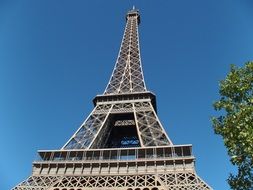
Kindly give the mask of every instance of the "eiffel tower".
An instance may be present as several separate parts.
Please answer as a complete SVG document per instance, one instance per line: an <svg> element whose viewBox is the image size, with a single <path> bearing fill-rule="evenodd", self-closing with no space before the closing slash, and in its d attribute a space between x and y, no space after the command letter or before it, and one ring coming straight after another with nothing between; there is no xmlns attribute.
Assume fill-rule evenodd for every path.
<svg viewBox="0 0 253 190"><path fill-rule="evenodd" d="M212 190L196 173L194 164L195 158L192 153L192 145L174 145L166 133L157 115L156 106L156 96L151 92L147 90L145 85L141 63L139 44L138 27L140 23L140 15L138 10L134 8L126 14L126 25L118 57L111 77L103 95L96 96L93 101L94 105L94 109L76 132L60 150L48 150L38 151L38 158L33 162L32 173L30 177L13 188L13 190L116 190Z"/></svg>

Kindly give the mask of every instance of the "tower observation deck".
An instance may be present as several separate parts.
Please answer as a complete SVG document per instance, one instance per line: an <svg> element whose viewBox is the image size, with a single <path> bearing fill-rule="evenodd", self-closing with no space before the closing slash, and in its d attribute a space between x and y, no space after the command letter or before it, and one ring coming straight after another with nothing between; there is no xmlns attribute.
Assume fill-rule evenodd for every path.
<svg viewBox="0 0 253 190"><path fill-rule="evenodd" d="M63 146L60 150L38 150L38 157L33 163L32 175L12 189L14 190L117 190L210 190L211 188L196 174L195 167L195 158L192 153L192 145L174 145L163 127L157 115L156 109L156 96L146 88L141 62L138 26L140 23L140 15L138 10L134 8L126 14L126 24L122 41L118 56L112 74L104 92L102 95L98 95L93 99L94 107L90 114L77 130Z"/></svg>

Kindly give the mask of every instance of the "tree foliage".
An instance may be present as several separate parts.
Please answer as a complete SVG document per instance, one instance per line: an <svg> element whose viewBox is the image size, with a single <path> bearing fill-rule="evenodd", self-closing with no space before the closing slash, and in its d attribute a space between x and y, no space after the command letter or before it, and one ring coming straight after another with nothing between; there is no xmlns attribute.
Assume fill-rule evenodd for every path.
<svg viewBox="0 0 253 190"><path fill-rule="evenodd" d="M231 189L238 190L253 190L253 62L247 62L243 68L238 68L232 64L230 71L224 80L220 81L220 94L221 98L213 104L216 111L220 111L221 115L217 117L213 117L212 121L215 133L221 135L227 148L230 159L232 164L236 166L238 170L236 174L230 174L228 181Z"/></svg>

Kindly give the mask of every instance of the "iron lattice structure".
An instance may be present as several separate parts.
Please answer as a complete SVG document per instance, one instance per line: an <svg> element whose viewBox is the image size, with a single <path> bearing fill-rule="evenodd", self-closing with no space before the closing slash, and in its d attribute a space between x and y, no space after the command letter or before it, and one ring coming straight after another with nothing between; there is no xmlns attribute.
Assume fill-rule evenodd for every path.
<svg viewBox="0 0 253 190"><path fill-rule="evenodd" d="M15 190L98 190L100 189L115 190L207 190L212 189L195 173L195 159L192 153L192 145L173 145L157 116L156 111L156 99L155 95L147 90L145 84L141 64L138 30L138 26L140 22L140 16L138 10L134 9L127 13L126 18L127 21L118 57L111 77L103 95L99 95L94 98L93 102L95 106L91 113L76 132L60 150L46 150L38 151L38 159L33 162L33 166L32 175L27 179L12 189Z"/></svg>

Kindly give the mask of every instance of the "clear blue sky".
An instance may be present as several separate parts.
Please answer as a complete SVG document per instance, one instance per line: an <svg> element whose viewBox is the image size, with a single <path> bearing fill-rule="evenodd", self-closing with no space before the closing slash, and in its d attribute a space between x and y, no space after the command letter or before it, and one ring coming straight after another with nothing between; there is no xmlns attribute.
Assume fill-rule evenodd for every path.
<svg viewBox="0 0 253 190"><path fill-rule="evenodd" d="M157 95L159 117L174 144L193 144L193 150L196 157L196 168L199 175L216 190L225 190L229 188L225 181L229 173L235 169L230 165L221 137L214 134L210 120L211 116L217 114L213 111L212 104L218 97L218 82L226 76L230 64L242 65L253 58L253 2L249 0L213 0L205 1L201 0L127 1L99 1L95 0L89 1L78 0L74 1L54 0L35 1L31 0L1 0L0 5L0 149L0 190L8 190L31 174L31 165L38 149L59 149L76 130L92 109L92 98L97 94L102 94L112 71L118 52L125 24L125 14L134 4L141 12L140 41L143 67L147 87Z"/></svg>

